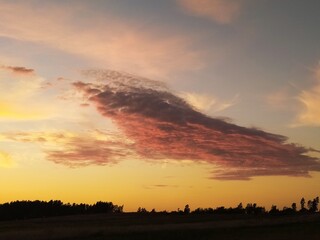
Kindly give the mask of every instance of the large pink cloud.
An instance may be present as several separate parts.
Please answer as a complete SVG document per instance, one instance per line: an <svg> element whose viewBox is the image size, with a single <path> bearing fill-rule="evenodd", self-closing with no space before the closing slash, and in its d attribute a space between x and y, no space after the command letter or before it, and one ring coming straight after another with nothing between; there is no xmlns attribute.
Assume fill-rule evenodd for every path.
<svg viewBox="0 0 320 240"><path fill-rule="evenodd" d="M242 127L223 120L207 116L197 111L183 100L172 93L165 87L157 82L125 74L106 71L94 72L94 76L99 76L99 80L96 84L80 82L73 83L75 87L82 92L89 102L94 103L98 111L104 116L111 119L124 133L127 137L135 142L134 147L137 153L142 157L155 160L160 159L190 160L212 164L214 168L212 177L218 179L249 179L255 176L282 175L295 176L309 176L309 171L320 171L319 159L307 155L310 149L288 142L285 136L269 133L258 129Z"/></svg>

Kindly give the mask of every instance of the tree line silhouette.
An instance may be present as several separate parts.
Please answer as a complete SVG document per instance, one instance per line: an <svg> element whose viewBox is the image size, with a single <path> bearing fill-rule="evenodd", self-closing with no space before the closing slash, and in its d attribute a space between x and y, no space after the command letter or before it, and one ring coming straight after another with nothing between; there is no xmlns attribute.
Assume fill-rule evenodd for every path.
<svg viewBox="0 0 320 240"><path fill-rule="evenodd" d="M48 217L69 215L84 214L110 213L123 213L123 206L114 205L112 202L104 202L100 201L95 203L91 205L82 203L80 204L73 203L73 204L68 203L66 204L59 200L43 201L35 200L37 201L16 201L8 203L0 204L0 220L7 220L22 219L35 218Z"/></svg>
<svg viewBox="0 0 320 240"><path fill-rule="evenodd" d="M37 201L16 201L8 203L0 204L0 220L11 220L48 217L71 215L100 214L101 213L108 214L112 214L116 213L120 214L124 213L124 206L116 205L111 202L104 202L100 201L91 205L82 203L78 204L74 203L72 204L68 203L66 204L59 200L43 201L35 200ZM231 214L254 215L284 215L305 214L309 214L318 212L319 200L319 196L311 200L306 201L303 197L300 201L300 206L299 211L296 203L292 203L291 207L284 207L282 210L278 209L276 205L272 205L271 209L268 212L265 207L259 206L255 203L248 203L245 208L241 202L236 208L226 208L223 206L215 208L196 208L192 212L188 204L185 206L184 210L170 211L172 212L163 211L157 212L154 208L150 211L146 210L145 208L139 207L136 214L179 214L183 215L190 214Z"/></svg>
<svg viewBox="0 0 320 240"><path fill-rule="evenodd" d="M283 207L283 210L278 209L276 205L272 205L270 210L268 212L264 206L259 206L255 203L248 203L245 208L241 202L237 207L233 208L226 208L223 206L215 208L197 208L191 212L189 205L187 204L183 210L177 209L179 210L170 212L172 214L190 214L188 213L195 214L234 214L257 215L284 215L295 214L314 213L318 212L319 201L319 197L317 197L312 200L308 200L306 208L306 202L304 198L301 199L300 204L300 209L298 210L296 203L292 203L291 207ZM139 207L136 213L143 213L141 214L152 213L157 213L155 209L152 209L150 212L144 208ZM170 213L165 211L159 213Z"/></svg>

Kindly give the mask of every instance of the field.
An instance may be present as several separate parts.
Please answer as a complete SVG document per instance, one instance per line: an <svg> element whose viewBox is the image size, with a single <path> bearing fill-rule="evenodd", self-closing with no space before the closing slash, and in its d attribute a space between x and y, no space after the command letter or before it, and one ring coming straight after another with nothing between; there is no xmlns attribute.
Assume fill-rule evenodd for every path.
<svg viewBox="0 0 320 240"><path fill-rule="evenodd" d="M57 240L76 240L135 239L139 240L148 239L219 239L228 240L257 239L261 240L274 239L281 240L285 239L296 240L301 239L316 240L320 240L320 214L295 216L253 216L209 215L193 215L195 214L183 215L147 214L123 213L125 214L102 214L96 215L74 216L34 219L11 221L0 222L0 240L40 240L44 239Z"/></svg>

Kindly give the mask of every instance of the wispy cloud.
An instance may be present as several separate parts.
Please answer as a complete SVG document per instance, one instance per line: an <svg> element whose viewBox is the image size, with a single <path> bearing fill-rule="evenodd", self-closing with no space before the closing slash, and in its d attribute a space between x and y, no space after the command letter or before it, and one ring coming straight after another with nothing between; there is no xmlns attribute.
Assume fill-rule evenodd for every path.
<svg viewBox="0 0 320 240"><path fill-rule="evenodd" d="M206 94L202 94L187 92L183 92L178 94L180 97L184 99L192 106L197 110L200 111L207 113L219 112L229 108L236 104L238 98L238 94L232 99L228 101L222 101L217 99L217 98L210 96Z"/></svg>
<svg viewBox="0 0 320 240"><path fill-rule="evenodd" d="M93 62L93 64L107 66L111 68L152 76L163 77L173 72L197 70L202 67L204 63L201 59L201 53L193 48L189 37L179 35L154 34L152 29L142 29L133 23L124 22L116 17L95 12L93 13L83 5L72 6L61 2L53 6L45 2L40 6L34 7L32 3L18 2L0 2L0 36L18 40L31 42L58 49L70 54L74 54L85 59ZM95 14L94 20L87 19L84 27L81 21L76 21L73 19L81 19L83 10L88 14Z"/></svg>
<svg viewBox="0 0 320 240"><path fill-rule="evenodd" d="M284 175L291 176L309 176L309 171L320 171L319 159L307 155L309 149L296 144L288 143L285 136L270 133L260 130L238 126L219 119L209 117L197 111L183 99L171 93L167 88L155 81L141 78L130 75L106 71L90 72L95 77L100 75L100 80L93 83L78 82L73 84L93 104L102 115L112 120L134 144L135 151L142 157L157 160L167 159L182 160L192 160L196 162L205 162L212 165L214 169L212 177L218 179L249 179L255 176Z"/></svg>
<svg viewBox="0 0 320 240"><path fill-rule="evenodd" d="M221 24L229 24L233 22L239 15L242 9L242 6L244 2L243 0L176 0L180 7L189 14L209 19Z"/></svg>
<svg viewBox="0 0 320 240"><path fill-rule="evenodd" d="M132 143L118 135L110 132L106 133L105 132L96 130L91 132L83 133L61 132L14 132L2 133L0 136L3 140L38 144L46 155L46 159L55 163L61 164L72 167L77 167L91 165L108 165L117 163L120 160L135 156L132 151Z"/></svg>
<svg viewBox="0 0 320 240"><path fill-rule="evenodd" d="M296 114L296 112L301 110L301 105L297 99L297 95L299 90L290 82L285 86L277 89L265 95L264 99L266 103L270 110L274 111L278 111L283 113ZM291 118L289 126L293 123Z"/></svg>
<svg viewBox="0 0 320 240"><path fill-rule="evenodd" d="M318 66L314 73L315 77L315 82L311 89L301 91L301 92L297 98L300 103L302 104L303 108L297 117L296 123L293 125L299 126L303 125L304 126L320 126L320 66Z"/></svg>

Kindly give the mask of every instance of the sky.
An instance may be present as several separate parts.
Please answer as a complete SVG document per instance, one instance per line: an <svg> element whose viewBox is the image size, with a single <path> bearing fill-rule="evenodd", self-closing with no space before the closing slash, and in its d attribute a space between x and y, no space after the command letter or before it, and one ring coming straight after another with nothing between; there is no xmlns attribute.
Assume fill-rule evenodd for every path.
<svg viewBox="0 0 320 240"><path fill-rule="evenodd" d="M59 199L64 202L89 203L108 201L124 206L124 211L135 211L140 207L159 210L175 210L189 204L192 210L198 207L234 207L241 203L256 203L267 208L288 206L304 197L311 200L320 194L320 57L319 0L273 0L93 0L42 1L38 0L0 0L0 203L18 200L44 200Z"/></svg>

